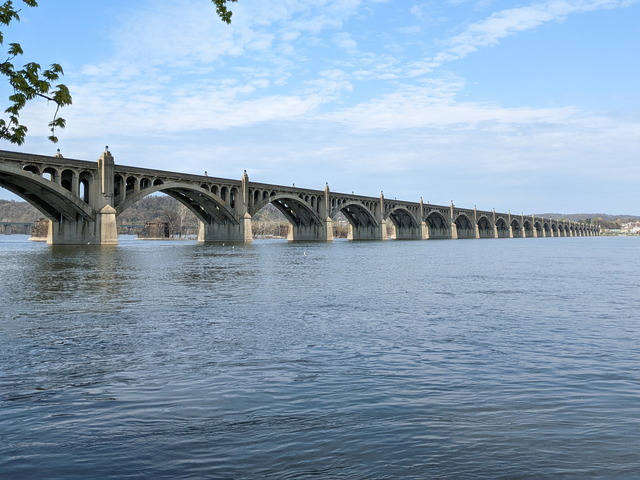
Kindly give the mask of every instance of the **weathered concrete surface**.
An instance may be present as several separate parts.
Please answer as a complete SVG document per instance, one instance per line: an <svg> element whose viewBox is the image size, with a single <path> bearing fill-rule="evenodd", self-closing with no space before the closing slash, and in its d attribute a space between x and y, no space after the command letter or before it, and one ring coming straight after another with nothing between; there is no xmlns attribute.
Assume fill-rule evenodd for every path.
<svg viewBox="0 0 640 480"><path fill-rule="evenodd" d="M388 199L381 193L379 198L332 192L327 184L322 191L251 182L246 172L236 180L117 165L107 147L97 162L93 162L4 151L0 151L0 187L6 188L32 204L51 221L48 242L54 244L95 244L112 245L117 243L116 218L126 209L148 195L159 191L171 196L189 208L201 222L199 240L203 242L252 242L251 218L269 202L284 214L291 226L288 238L293 241L333 241L333 221L340 212L349 220L349 240L387 240L387 224L394 239L546 238L599 235L599 228L581 223L491 211L437 205Z"/></svg>

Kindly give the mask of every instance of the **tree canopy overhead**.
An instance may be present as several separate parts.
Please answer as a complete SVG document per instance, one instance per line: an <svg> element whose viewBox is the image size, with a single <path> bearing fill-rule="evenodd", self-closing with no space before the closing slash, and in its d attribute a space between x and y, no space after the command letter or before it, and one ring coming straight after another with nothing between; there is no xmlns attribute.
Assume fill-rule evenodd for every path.
<svg viewBox="0 0 640 480"><path fill-rule="evenodd" d="M66 123L64 118L58 116L60 108L72 104L72 98L68 88L63 84L55 84L64 73L62 67L56 63L52 63L49 68L43 69L38 63L32 62L27 63L20 67L14 66L14 60L18 59L24 53L20 43L5 43L3 32L0 29L0 47L5 50L5 60L0 62L0 75L6 77L10 91L8 98L8 106L4 111L4 116L0 120L0 139L20 146L24 143L28 128L20 122L20 112L29 102L38 98L54 103L56 107L52 120L48 124L50 131L49 140L57 143L56 129L65 127ZM5 0L0 6L0 28L9 26L13 22L20 21L19 13L21 9L15 6L13 0ZM231 23L232 12L227 5L238 0L211 0L220 19L227 24ZM27 7L38 7L37 0L21 0Z"/></svg>
<svg viewBox="0 0 640 480"><path fill-rule="evenodd" d="M0 30L0 45L6 49L6 58L0 65L0 74L6 78L12 93L8 96L9 105L4 111L5 117L0 119L0 138L19 145L23 144L28 128L20 122L20 112L29 101L39 98L54 102L57 106L53 118L48 124L51 134L48 138L54 143L58 140L55 134L56 128L64 128L65 120L57 115L60 108L73 102L67 87L63 84L53 85L63 73L62 67L55 62L48 68L43 70L39 64L34 62L27 63L21 68L14 66L13 61L24 53L19 43L8 43L5 47L4 34ZM18 14L21 9L16 9L12 1L6 0L0 7L0 24L6 26L20 19ZM30 7L37 7L37 0L21 0L24 4Z"/></svg>

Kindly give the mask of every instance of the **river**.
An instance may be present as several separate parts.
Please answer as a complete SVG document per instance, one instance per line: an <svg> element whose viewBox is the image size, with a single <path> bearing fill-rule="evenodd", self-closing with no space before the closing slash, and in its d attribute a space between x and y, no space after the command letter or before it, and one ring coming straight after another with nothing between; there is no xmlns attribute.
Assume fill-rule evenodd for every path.
<svg viewBox="0 0 640 480"><path fill-rule="evenodd" d="M547 478L640 478L640 238L602 237L527 239L305 243L265 240L248 245L205 245L187 241L140 241L122 236L117 247L51 247L16 235L0 237L0 479L168 478L246 479Z"/></svg>

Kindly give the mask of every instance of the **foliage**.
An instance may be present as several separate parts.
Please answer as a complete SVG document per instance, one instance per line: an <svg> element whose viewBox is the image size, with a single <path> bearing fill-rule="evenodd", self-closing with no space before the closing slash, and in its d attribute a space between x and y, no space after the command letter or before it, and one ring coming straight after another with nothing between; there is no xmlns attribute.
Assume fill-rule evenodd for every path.
<svg viewBox="0 0 640 480"><path fill-rule="evenodd" d="M64 73L62 67L55 62L47 69L43 69L38 63L32 62L27 63L21 68L16 67L13 62L24 53L20 43L9 43L6 48L6 59L0 65L0 75L5 76L11 89L11 93L8 98L9 106L4 110L5 118L0 118L0 139L19 145L24 143L28 128L20 122L20 112L26 106L28 102L38 98L53 102L56 106L53 118L48 124L51 133L48 138L52 143L57 143L56 129L62 129L67 125L64 118L58 116L59 109L72 103L72 98L68 89L64 84L54 85ZM12 23L20 20L19 13L21 9L16 9L12 0L6 0L0 6L0 25L7 27ZM231 23L232 12L228 8L227 4L238 0L212 0L219 18L227 24ZM20 0L29 7L38 7L37 0ZM4 35L0 30L0 46L5 48Z"/></svg>
<svg viewBox="0 0 640 480"><path fill-rule="evenodd" d="M212 0L212 2L216 7L216 12L221 19L226 23L229 24L231 23L232 11L228 10L227 3L236 2L238 0Z"/></svg>
<svg viewBox="0 0 640 480"><path fill-rule="evenodd" d="M0 138L19 145L23 144L28 128L20 122L20 112L30 100L41 98L55 103L56 107L53 119L48 124L51 134L48 138L53 142L57 142L56 128L65 128L65 120L57 115L61 107L72 104L72 99L67 87L63 84L53 85L63 73L62 67L54 62L49 68L43 70L41 66L34 62L30 62L19 68L14 66L13 61L24 53L19 43L9 43L6 49L6 60L0 64L0 74L6 77L12 91L8 98L10 104L4 111L6 118L0 118ZM6 0L0 7L0 24L8 26L14 21L19 21L19 9L15 8L11 0ZM22 0L23 3L30 7L37 7L37 0ZM4 46L4 35L0 31L0 45Z"/></svg>

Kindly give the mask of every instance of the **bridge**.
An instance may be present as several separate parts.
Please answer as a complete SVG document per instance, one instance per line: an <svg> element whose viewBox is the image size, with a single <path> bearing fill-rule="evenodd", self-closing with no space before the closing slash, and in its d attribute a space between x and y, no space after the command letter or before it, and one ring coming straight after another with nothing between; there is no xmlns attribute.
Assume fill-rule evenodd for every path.
<svg viewBox="0 0 640 480"><path fill-rule="evenodd" d="M0 151L0 185L30 203L50 220L47 242L51 244L91 244L112 245L118 242L116 218L128 208L148 195L161 192L174 198L191 210L200 222L198 240L204 242L252 242L251 218L269 203L280 210L290 223L288 239L294 241L333 241L333 221L340 212L345 216L349 224L348 239L353 240L381 240L387 238L387 225L391 225L392 239L525 238L591 236L600 235L599 227L576 222L507 213L460 208L453 204L446 206L387 199L382 193L377 197L332 192L327 183L322 190L318 190L250 182L246 170L240 180L236 180L117 165L107 147L96 162L79 160L6 151Z"/></svg>
<svg viewBox="0 0 640 480"><path fill-rule="evenodd" d="M0 222L0 234L10 235L13 234L30 234L32 230L33 223L16 222Z"/></svg>

